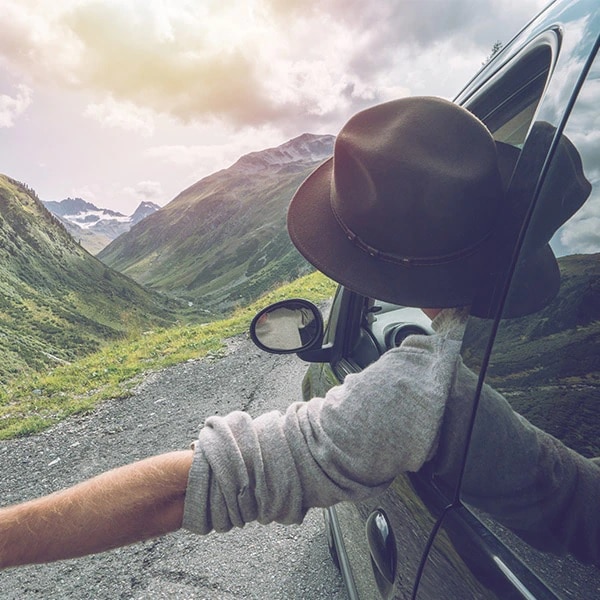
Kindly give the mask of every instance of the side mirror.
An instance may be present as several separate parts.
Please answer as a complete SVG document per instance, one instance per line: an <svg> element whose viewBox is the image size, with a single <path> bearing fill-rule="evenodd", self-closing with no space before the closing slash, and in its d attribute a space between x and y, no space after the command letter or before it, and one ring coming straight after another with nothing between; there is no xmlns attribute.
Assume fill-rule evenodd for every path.
<svg viewBox="0 0 600 600"><path fill-rule="evenodd" d="M250 326L250 334L253 341L261 350L276 354L290 354L307 350L321 344L323 337L323 318L319 309L311 302L301 299L290 299L275 303L261 310L253 319Z"/></svg>

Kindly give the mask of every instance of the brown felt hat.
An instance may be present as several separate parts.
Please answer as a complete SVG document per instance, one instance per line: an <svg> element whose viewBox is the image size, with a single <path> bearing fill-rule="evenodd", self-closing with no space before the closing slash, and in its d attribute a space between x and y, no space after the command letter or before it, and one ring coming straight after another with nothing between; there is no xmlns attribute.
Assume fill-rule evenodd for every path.
<svg viewBox="0 0 600 600"><path fill-rule="evenodd" d="M527 207L513 206L504 193L519 155L519 149L494 140L485 125L470 112L444 99L429 97L412 97L390 102L362 111L348 121L336 139L333 157L316 169L297 190L288 209L288 230L293 243L309 262L332 279L361 294L402 305L435 308L470 305L473 314L484 318L494 315L497 296L493 291L510 264L508 253L516 240ZM555 167L538 202L543 214L529 229L503 316L521 316L539 310L553 299L560 287L560 272L549 242L555 231L581 207L592 189L584 175L579 152L567 138L560 135L554 153ZM557 129L541 121L533 126L536 136L549 145Z"/></svg>
<svg viewBox="0 0 600 600"><path fill-rule="evenodd" d="M514 212L507 205L504 180L508 180L519 153L516 148L495 142L486 126L469 111L453 103L436 97L411 97L388 102L359 112L343 127L336 140L333 157L325 162L308 177L294 195L288 210L288 231L293 242L303 256L318 269L341 284L364 295L407 306L436 308L470 305L498 259L498 224L506 221L506 214ZM559 277L555 257L547 244L548 238L531 250L531 272L536 274L535 294L540 302L529 296L535 310L557 292Z"/></svg>

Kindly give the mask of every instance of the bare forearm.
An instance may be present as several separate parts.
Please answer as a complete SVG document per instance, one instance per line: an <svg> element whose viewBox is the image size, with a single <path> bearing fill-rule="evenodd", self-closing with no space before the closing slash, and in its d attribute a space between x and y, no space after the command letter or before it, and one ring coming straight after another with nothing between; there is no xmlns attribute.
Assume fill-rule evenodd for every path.
<svg viewBox="0 0 600 600"><path fill-rule="evenodd" d="M31 563L49 562L98 552L150 538L178 529L181 525L187 480L192 460L192 451L182 451L157 456L110 471L73 487L30 502L0 509L0 568Z"/></svg>

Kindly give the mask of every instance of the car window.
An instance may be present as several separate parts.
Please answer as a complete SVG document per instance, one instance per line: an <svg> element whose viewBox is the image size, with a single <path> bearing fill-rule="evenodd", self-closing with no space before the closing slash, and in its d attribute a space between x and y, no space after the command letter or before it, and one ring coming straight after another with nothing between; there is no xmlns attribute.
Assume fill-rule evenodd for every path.
<svg viewBox="0 0 600 600"><path fill-rule="evenodd" d="M531 455L514 436L498 434L509 432L499 415L482 410L491 403L483 402L474 410L489 356L489 376L483 389L520 421L501 393L505 392L512 403L527 393L532 382L537 380L539 399L550 392L551 381L546 388L535 358L543 347L525 349L519 345L532 330L523 329L523 319L501 319L498 337L510 321L512 330L504 345L508 352L499 357L500 344L492 346L498 322L495 318L479 319L470 316L463 341L460 366L454 384L465 393L453 396L457 401L447 407L442 432L451 430L456 452L438 450L432 478L451 500L431 545L419 585L417 598L571 598L586 599L598 596L599 585L596 568L583 565L575 559L555 557L559 549L540 551L510 528L525 523L542 531L544 519L529 519L521 485L531 474ZM486 82L479 75L458 98L489 125L496 139L519 149L519 156L509 180L508 196L514 209L507 222L514 224L514 230L508 237L515 248L520 248L522 224L527 224L540 182L547 182L543 193L556 192L561 182L558 166L543 179L554 137L550 125L560 127L569 111L598 35L597 6L591 3L583 5L558 5L546 15L545 25L531 24L526 33L551 27L522 51L532 69L530 86L524 70L499 56L498 76ZM506 295L508 268L497 277L496 286L488 296L491 317L495 317ZM587 83L569 123L574 122L581 106L595 94L586 90L597 86L595 74ZM555 405L537 406L538 414L560 411L562 380L554 391ZM598 134L597 124L590 116L583 119L591 142ZM535 300L535 279L520 271L521 284L531 282L531 293L519 296ZM553 357L555 337L544 334L546 357ZM503 81L507 81L507 96L517 100L514 108L502 98ZM542 209L532 217L532 235L541 235L534 223L546 209ZM586 163L584 169L587 179L594 180L595 167ZM583 156L582 140L565 130ZM509 46L505 54L519 61L521 52ZM500 506L508 517L502 524L493 509ZM501 469L505 456L512 457L509 469ZM514 474L524 476L508 489L502 485L515 482ZM536 322L540 329L551 322L552 318ZM526 76L521 82L510 80L521 72ZM579 219L586 208L580 209L570 220ZM529 487L529 500L535 496L535 485ZM560 374L563 367L558 362L552 367ZM505 308L514 308L515 294ZM597 146L589 157L600 156ZM444 464L456 467L444 472ZM598 502L588 504L595 512ZM540 96L528 95L533 88ZM575 388L583 383L571 381ZM591 106L597 106L597 95Z"/></svg>
<svg viewBox="0 0 600 600"><path fill-rule="evenodd" d="M522 145L536 110L552 65L556 37L547 33L531 44L518 60L512 61L470 98L467 108L485 122L496 140L518 148ZM385 351L400 344L410 334L431 334L430 320L418 309L390 304L374 299L354 296L351 308L342 302L342 294L339 290L338 297L334 302L324 342L333 342L335 337L344 336L344 353L336 358L351 362L352 370L360 370L372 363ZM361 324L350 333L347 322L341 330L338 320L340 308L344 304L344 311L352 308L355 321ZM511 173L505 171L504 175L507 185Z"/></svg>
<svg viewBox="0 0 600 600"><path fill-rule="evenodd" d="M420 309L393 304L370 298L363 298L360 316L360 328L347 356L358 368L363 369L376 360L386 351L399 346L410 335L428 335L432 334L431 321Z"/></svg>
<svg viewBox="0 0 600 600"><path fill-rule="evenodd" d="M531 135L553 140L554 149L521 248L490 358L466 465L462 497L471 510L560 597L587 598L596 597L600 584L600 572L586 562L600 555L597 519L597 499L583 498L577 481L600 481L600 437L600 113L600 60L596 57L562 133L546 121L535 121ZM492 458L491 438L499 439L513 410L542 432L527 425L526 434L506 438L502 448L497 448L493 458L493 472L484 468L485 457ZM534 298L543 284L549 290L547 298L537 298L542 307L525 316L517 316L520 306ZM548 261L550 249L557 258L558 273L553 274ZM583 475L571 470L573 464L581 465ZM546 433L551 435L543 444L539 441Z"/></svg>
<svg viewBox="0 0 600 600"><path fill-rule="evenodd" d="M487 85L482 86L477 95L469 101L468 108L484 122L496 140L518 147L522 147L544 89L551 68L555 43L553 34L547 34L538 40L516 61L509 64Z"/></svg>

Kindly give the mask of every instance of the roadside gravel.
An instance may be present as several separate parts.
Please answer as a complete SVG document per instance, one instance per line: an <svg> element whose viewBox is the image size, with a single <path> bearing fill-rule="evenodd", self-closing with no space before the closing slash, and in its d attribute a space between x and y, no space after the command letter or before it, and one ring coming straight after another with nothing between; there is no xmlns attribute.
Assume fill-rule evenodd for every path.
<svg viewBox="0 0 600 600"><path fill-rule="evenodd" d="M294 356L273 356L261 352L243 335L231 340L225 357L191 361L147 376L130 398L106 402L89 415L71 418L40 434L17 440L0 443L0 504L5 505L51 492L116 466L158 453L187 447L197 434L198 427L207 416L242 409L255 416L270 409L284 409L291 402L300 398L300 383L307 365ZM313 510L301 526L260 525L252 524L240 530L201 537L182 531L154 540L98 555L60 563L13 569L0 573L0 596L1 600L128 599L186 600L201 599L312 599L344 600L346 596L340 576L330 561L326 545L321 511Z"/></svg>

